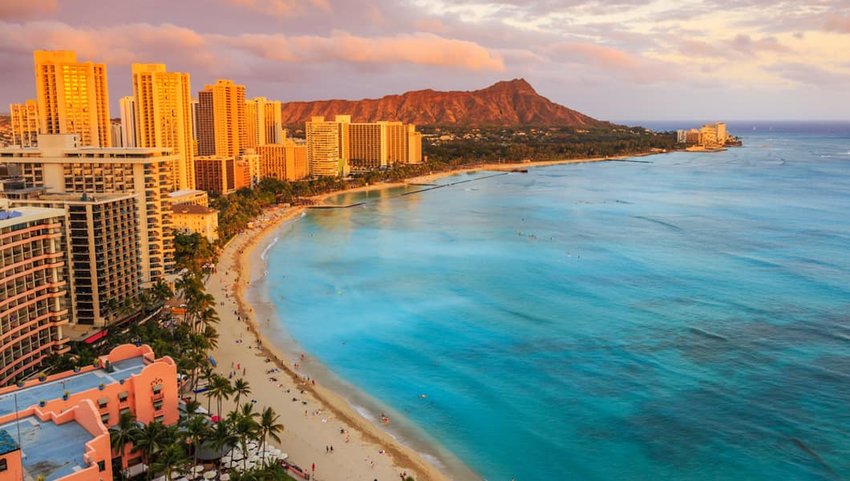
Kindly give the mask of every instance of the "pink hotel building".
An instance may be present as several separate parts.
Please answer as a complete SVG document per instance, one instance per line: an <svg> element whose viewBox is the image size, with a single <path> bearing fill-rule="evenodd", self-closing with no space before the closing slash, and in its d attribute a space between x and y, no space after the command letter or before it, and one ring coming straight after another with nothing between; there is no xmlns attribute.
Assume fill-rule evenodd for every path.
<svg viewBox="0 0 850 481"><path fill-rule="evenodd" d="M178 420L179 387L176 363L169 357L157 359L148 345L137 346L128 344L116 347L108 354L99 358L97 365L50 376L42 380L33 380L20 385L0 389L0 481L18 481L43 476L45 481L112 481L112 454L108 428L118 423L122 412L131 412L141 424L157 420L167 425L175 424ZM140 455L125 451L124 467L141 464Z"/></svg>

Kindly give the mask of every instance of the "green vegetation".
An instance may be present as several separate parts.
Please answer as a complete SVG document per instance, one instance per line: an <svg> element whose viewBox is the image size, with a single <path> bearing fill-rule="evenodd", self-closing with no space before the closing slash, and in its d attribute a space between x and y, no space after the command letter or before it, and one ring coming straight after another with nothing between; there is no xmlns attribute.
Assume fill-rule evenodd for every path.
<svg viewBox="0 0 850 481"><path fill-rule="evenodd" d="M582 130L571 128L520 128L459 130L442 128L423 129L423 134L428 136L424 142L423 151L431 163L457 165L484 162L514 162L523 160L538 161L626 155L644 153L655 149L672 150L676 148L675 133L656 133L640 127L618 127L611 129Z"/></svg>

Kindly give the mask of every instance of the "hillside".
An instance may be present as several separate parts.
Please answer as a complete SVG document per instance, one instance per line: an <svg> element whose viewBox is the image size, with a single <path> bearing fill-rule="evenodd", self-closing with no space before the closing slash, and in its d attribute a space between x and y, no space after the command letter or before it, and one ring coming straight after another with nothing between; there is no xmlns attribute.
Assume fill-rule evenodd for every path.
<svg viewBox="0 0 850 481"><path fill-rule="evenodd" d="M491 126L511 127L516 126L606 128L612 125L555 103L538 94L530 84L522 78L509 81L502 81L484 89L473 91L444 91L426 90L413 91L398 95L389 95L378 99L303 101L284 103L282 107L283 123L287 125L300 125L314 116L324 116L329 119L338 114L350 114L353 122L369 122L381 120L398 120L419 125L486 127Z"/></svg>

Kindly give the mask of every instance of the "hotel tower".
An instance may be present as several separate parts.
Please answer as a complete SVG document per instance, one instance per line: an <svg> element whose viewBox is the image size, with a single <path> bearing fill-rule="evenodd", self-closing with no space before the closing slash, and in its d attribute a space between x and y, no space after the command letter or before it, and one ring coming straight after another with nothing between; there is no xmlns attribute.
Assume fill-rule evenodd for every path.
<svg viewBox="0 0 850 481"><path fill-rule="evenodd" d="M193 133L190 86L189 73L167 72L165 64L132 64L133 89L135 102L135 116L136 146L146 148L170 148L177 157L172 166L173 190L195 189Z"/></svg>
<svg viewBox="0 0 850 481"><path fill-rule="evenodd" d="M0 346L0 387L39 370L42 362L48 356L65 352L67 339L62 336L61 326L68 323L66 268L64 245L64 226L66 215L64 210L27 207L10 209L7 199L0 199Z"/></svg>
<svg viewBox="0 0 850 481"><path fill-rule="evenodd" d="M78 134L82 146L111 147L111 127L109 109L106 65L89 62L77 62L75 53L71 51L34 51L36 89L40 130L41 134Z"/></svg>
<svg viewBox="0 0 850 481"><path fill-rule="evenodd" d="M206 86L198 95L199 104L198 109L198 130L199 156L217 156L237 158L247 146L247 140L245 108L245 85L239 85L230 80L217 80L215 84Z"/></svg>

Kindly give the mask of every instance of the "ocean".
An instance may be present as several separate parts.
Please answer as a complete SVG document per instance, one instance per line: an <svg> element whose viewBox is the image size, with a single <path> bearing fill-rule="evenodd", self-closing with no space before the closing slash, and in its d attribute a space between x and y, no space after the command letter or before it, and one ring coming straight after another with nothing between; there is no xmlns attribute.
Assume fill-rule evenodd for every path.
<svg viewBox="0 0 850 481"><path fill-rule="evenodd" d="M526 174L468 173L438 180L444 187L413 194L414 187L340 196L336 203L365 202L354 208L314 211L285 227L267 254L268 274L264 287L281 320L273 328L327 368L334 382L365 414L389 413L396 436L451 467L447 450L483 479L527 481L578 480L837 480L850 478L850 124L730 123L730 132L742 136L745 146L718 153L676 153L633 159L641 162L605 162L533 168ZM698 123L681 123L658 128L686 128Z"/></svg>

